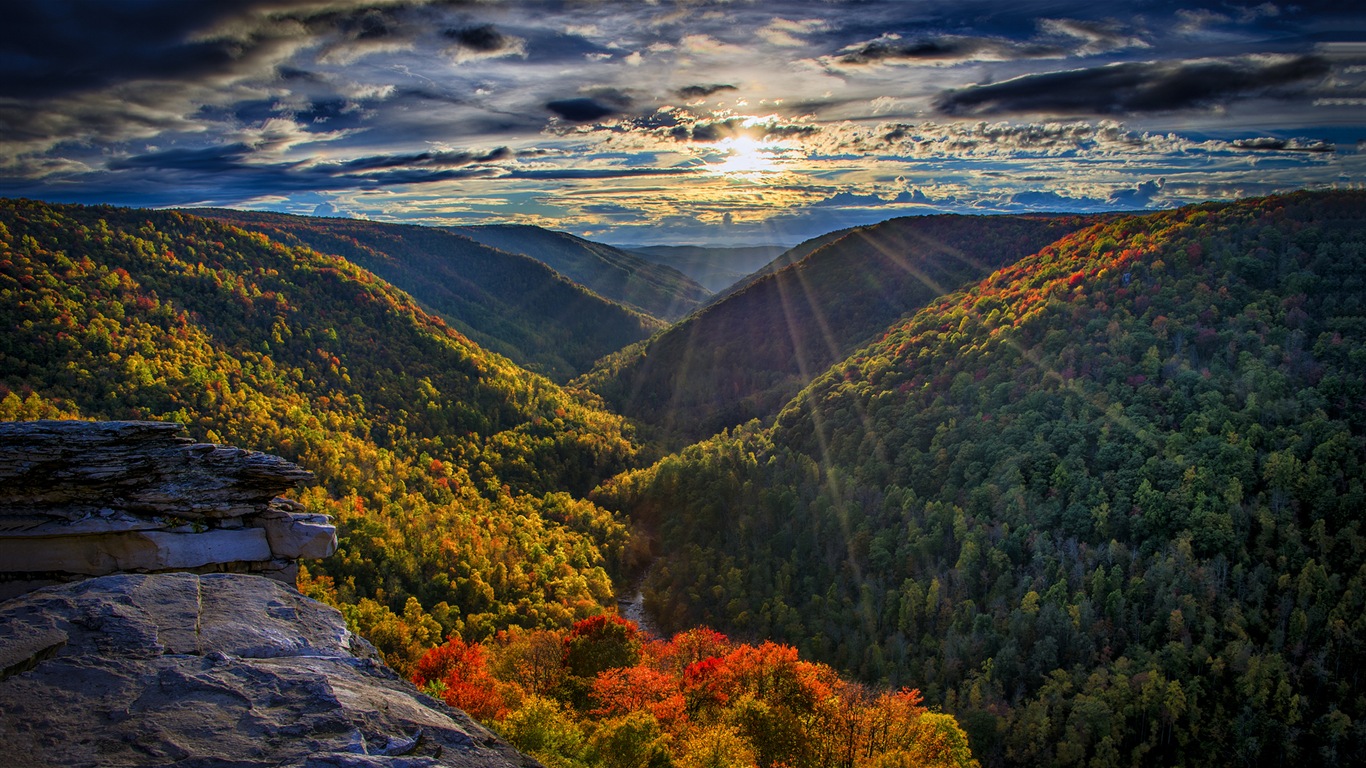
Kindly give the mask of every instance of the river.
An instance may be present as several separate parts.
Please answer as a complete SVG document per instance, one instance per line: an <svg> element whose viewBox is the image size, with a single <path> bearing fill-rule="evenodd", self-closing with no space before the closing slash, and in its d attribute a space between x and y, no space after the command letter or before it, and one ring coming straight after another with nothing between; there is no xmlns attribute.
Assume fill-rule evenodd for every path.
<svg viewBox="0 0 1366 768"><path fill-rule="evenodd" d="M620 616L633 622L647 635L656 638L664 638L644 608L643 585L650 572L649 568L641 577L632 583L631 587L625 592L617 596L618 612Z"/></svg>

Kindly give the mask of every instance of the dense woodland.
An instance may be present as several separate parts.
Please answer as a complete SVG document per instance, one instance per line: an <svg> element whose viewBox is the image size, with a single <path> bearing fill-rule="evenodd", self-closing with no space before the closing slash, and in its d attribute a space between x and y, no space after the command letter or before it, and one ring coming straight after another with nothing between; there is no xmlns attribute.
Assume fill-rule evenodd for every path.
<svg viewBox="0 0 1366 768"><path fill-rule="evenodd" d="M735 293L649 339L610 356L577 383L600 394L613 409L648 426L652 435L677 447L755 418L770 418L808 382L896 320L962 284L1021 258L1087 223L1083 217L1014 217L928 216L892 220L799 247L773 263L774 268L806 252L799 262L757 277Z"/></svg>
<svg viewBox="0 0 1366 768"><path fill-rule="evenodd" d="M197 437L277 452L315 471L321 483L298 494L307 509L336 517L341 541L336 556L303 566L300 589L341 609L351 626L375 643L392 666L434 694L466 709L551 766L684 766L817 765L974 768L966 736L952 717L927 710L916 691L879 692L842 679L828 666L803 662L791 646L738 644L705 629L660 642L611 615L617 582L632 570L631 538L625 520L584 499L589 490L637 461L631 430L590 395L565 390L475 345L372 274L344 260L215 221L178 213L2 201L0 210L0 418L151 418L181 421Z"/></svg>
<svg viewBox="0 0 1366 768"><path fill-rule="evenodd" d="M963 290L941 298L818 378L767 427L752 423L618 479L594 498L653 529L661 555L648 582L647 603L666 630L705 624L745 637L773 638L869 681L912 685L959 717L984 765L1174 765L1353 764L1365 753L1366 539L1366 194L1340 193L1262 199L1122 218L1081 230Z"/></svg>
<svg viewBox="0 0 1366 768"><path fill-rule="evenodd" d="M425 246L385 249L335 225L335 254L300 232L256 232L182 213L0 201L0 418L155 418L182 421L195 437L276 452L318 473L319 484L296 494L308 509L338 518L338 554L304 566L299 588L339 607L403 675L488 722L549 766L1217 765L1352 764L1366 751L1366 539L1366 193L1299 194L1124 217L935 217L857 230L806 247L786 265L646 342L608 357L585 379L654 433L676 441L767 413L644 467L660 450L589 390L561 386L487 350L352 259L418 259ZM672 640L651 639L613 614L616 593L647 567L646 607Z"/></svg>

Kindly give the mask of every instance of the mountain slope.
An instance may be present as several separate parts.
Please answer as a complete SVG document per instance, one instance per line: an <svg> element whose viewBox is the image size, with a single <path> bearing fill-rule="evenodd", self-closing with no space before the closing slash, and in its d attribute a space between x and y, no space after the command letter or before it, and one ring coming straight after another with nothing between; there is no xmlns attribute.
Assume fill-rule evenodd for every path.
<svg viewBox="0 0 1366 768"><path fill-rule="evenodd" d="M662 323L606 300L559 275L542 262L519 254L504 252L441 229L347 219L307 217L217 209L196 209L186 213L209 217L267 234L288 244L297 244L346 258L406 292L485 348L507 356L517 363L561 381L587 370L598 358L645 337L662 327Z"/></svg>
<svg viewBox="0 0 1366 768"><path fill-rule="evenodd" d="M847 228L826 233L806 240L793 247L778 254L769 262L757 268L743 279L716 293L707 303L716 304L734 294L744 290L752 283L801 261L811 254L827 245L840 239L859 228Z"/></svg>
<svg viewBox="0 0 1366 768"><path fill-rule="evenodd" d="M873 679L918 680L930 700L959 715L983 763L1033 765L1352 763L1366 748L1366 681L1355 673L1366 661L1366 550L1361 518L1366 491L1366 193L1299 194L1111 220L1068 237L964 290L941 298L822 375L786 407L769 430L755 426L717 437L615 482L600 498L656 532L662 555L647 586L647 604L665 628L696 623L794 641L806 652Z"/></svg>
<svg viewBox="0 0 1366 768"><path fill-rule="evenodd" d="M728 288L772 261L786 250L779 246L719 247L685 246L636 246L628 250L653 262L669 266L687 275L712 292L718 292Z"/></svg>
<svg viewBox="0 0 1366 768"><path fill-rule="evenodd" d="M1018 217L933 216L896 219L851 231L815 250L799 263L758 279L719 303L711 305L643 343L606 358L579 382L603 396L616 410L658 430L664 435L687 443L755 417L769 417L812 378L898 318L966 282L1031 253L1084 224L1082 217Z"/></svg>
<svg viewBox="0 0 1366 768"><path fill-rule="evenodd" d="M336 556L310 564L300 586L339 604L400 671L452 630L476 639L508 626L564 626L613 604L610 571L619 572L627 535L620 521L580 497L602 479L630 465L636 450L619 417L604 412L592 398L570 392L479 347L415 305L411 298L346 260L280 244L259 233L176 213L0 200L0 411L0 418L75 417L108 419L151 418L181 421L197 438L246 445L286 457L317 473L321 485L298 496L309 510L338 518L340 543Z"/></svg>
<svg viewBox="0 0 1366 768"><path fill-rule="evenodd" d="M664 320L675 320L689 314L711 293L682 273L670 267L654 263L625 251L563 233L525 225L487 225L448 228L453 232L502 250L525 255L543 262L559 273L600 295Z"/></svg>

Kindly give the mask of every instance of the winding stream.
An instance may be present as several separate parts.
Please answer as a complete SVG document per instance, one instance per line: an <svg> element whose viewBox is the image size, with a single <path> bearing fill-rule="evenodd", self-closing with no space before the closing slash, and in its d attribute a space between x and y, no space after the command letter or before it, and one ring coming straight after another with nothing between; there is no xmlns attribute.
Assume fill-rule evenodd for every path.
<svg viewBox="0 0 1366 768"><path fill-rule="evenodd" d="M664 638L658 628L645 611L643 603L643 586L653 567L651 565L640 578L633 582L629 590L617 597L618 612L620 616L633 622L647 635L656 638Z"/></svg>

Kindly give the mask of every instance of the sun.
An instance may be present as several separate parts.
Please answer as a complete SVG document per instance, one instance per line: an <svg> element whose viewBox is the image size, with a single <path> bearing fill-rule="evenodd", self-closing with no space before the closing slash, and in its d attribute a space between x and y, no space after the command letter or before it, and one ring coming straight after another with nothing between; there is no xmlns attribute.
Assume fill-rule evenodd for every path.
<svg viewBox="0 0 1366 768"><path fill-rule="evenodd" d="M769 173L777 173L780 169L780 160L785 148L775 143L763 142L748 136L736 136L723 139L714 145L715 151L723 155L719 161L704 164L703 168L709 173L717 176L754 178Z"/></svg>

